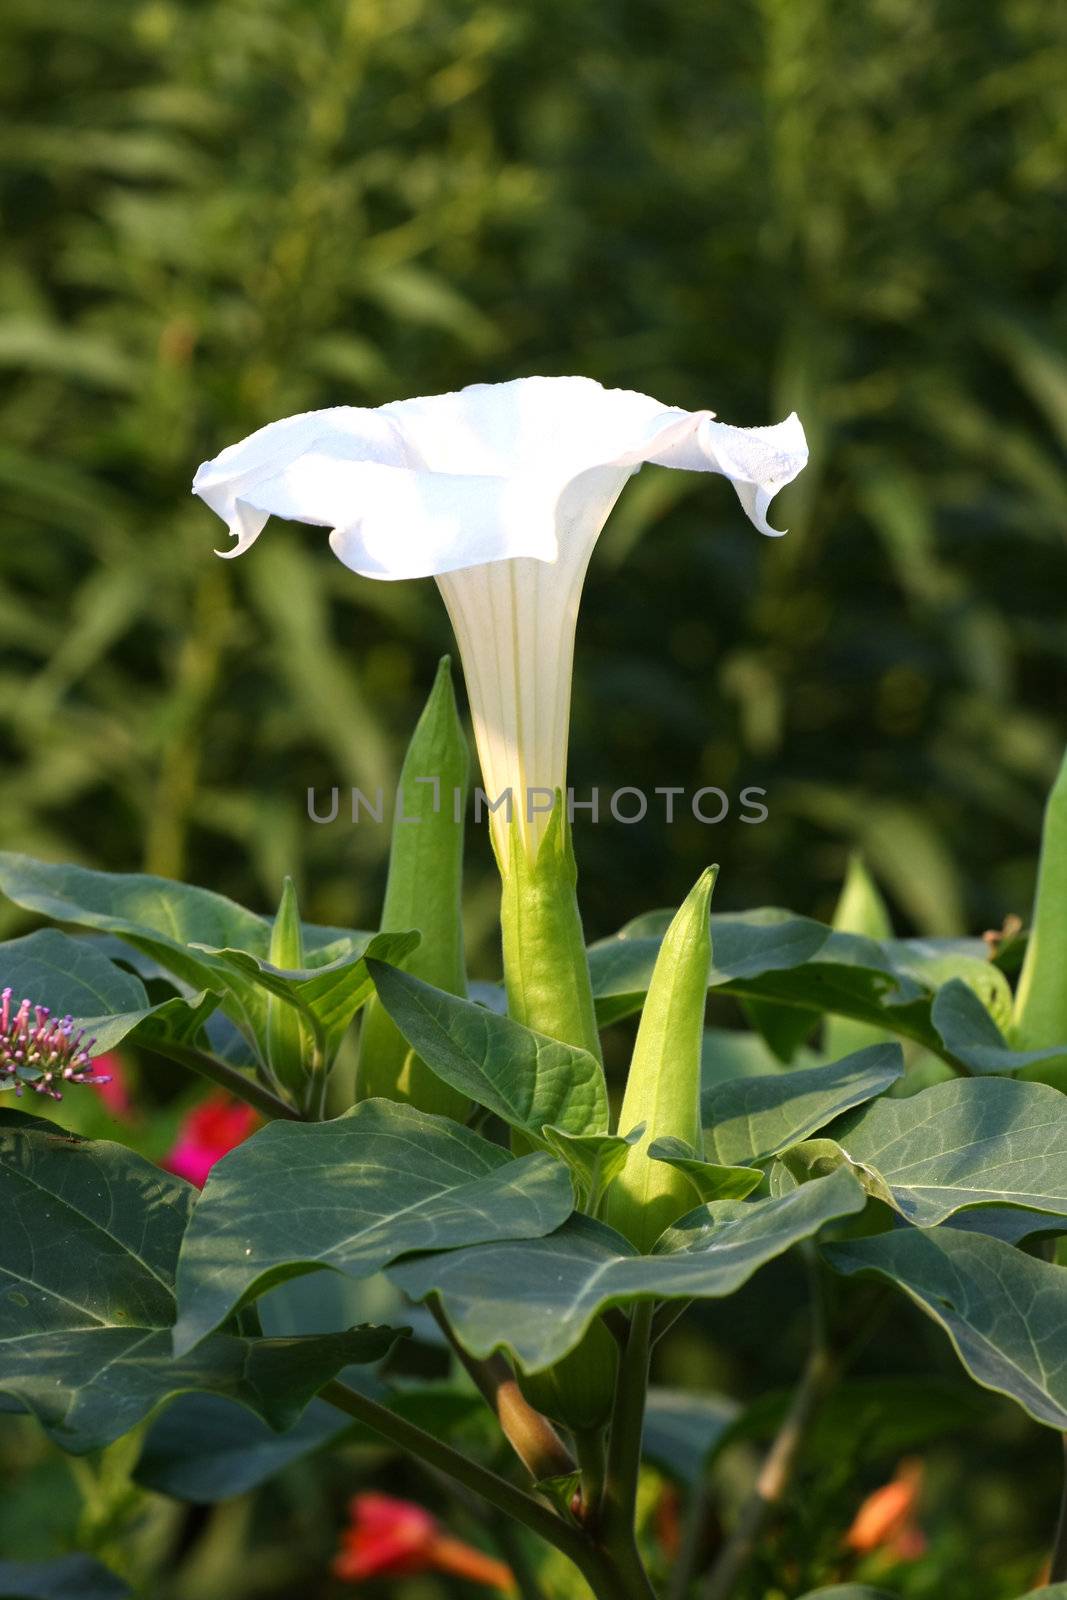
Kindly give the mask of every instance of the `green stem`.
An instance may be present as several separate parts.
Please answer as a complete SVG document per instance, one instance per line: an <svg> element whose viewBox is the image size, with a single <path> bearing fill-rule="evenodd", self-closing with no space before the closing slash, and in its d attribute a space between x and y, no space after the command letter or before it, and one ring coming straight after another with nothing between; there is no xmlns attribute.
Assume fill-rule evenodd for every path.
<svg viewBox="0 0 1067 1600"><path fill-rule="evenodd" d="M572 1473L576 1467L566 1447L548 1419L527 1402L508 1363L500 1356L480 1360L470 1355L459 1342L437 1296L430 1296L427 1306L456 1356L493 1412L503 1433L535 1482Z"/></svg>
<svg viewBox="0 0 1067 1600"><path fill-rule="evenodd" d="M282 1099L255 1079L219 1060L190 1046L163 1041L152 1040L145 1048L189 1068L210 1080L236 1097L242 1099L270 1120L280 1119L298 1121L308 1120L300 1111Z"/></svg>
<svg viewBox="0 0 1067 1600"><path fill-rule="evenodd" d="M651 1348L651 1331L655 1308L654 1301L637 1302L631 1315L629 1334L619 1363L602 1506L602 1539L604 1549L617 1566L626 1586L619 1595L647 1600L654 1595L638 1551L635 1528L643 1430Z"/></svg>
<svg viewBox="0 0 1067 1600"><path fill-rule="evenodd" d="M394 1445L430 1465L486 1501L491 1506L530 1529L570 1559L586 1579L599 1600L643 1600L651 1593L619 1586L621 1577L610 1557L594 1546L579 1528L567 1523L546 1505L478 1463L471 1460L421 1428L337 1380L331 1380L320 1392L320 1397L373 1430Z"/></svg>
<svg viewBox="0 0 1067 1600"><path fill-rule="evenodd" d="M581 1519L586 1529L595 1536L599 1526L605 1482L607 1462L604 1431L599 1428L573 1433L574 1442L580 1474L581 1508Z"/></svg>

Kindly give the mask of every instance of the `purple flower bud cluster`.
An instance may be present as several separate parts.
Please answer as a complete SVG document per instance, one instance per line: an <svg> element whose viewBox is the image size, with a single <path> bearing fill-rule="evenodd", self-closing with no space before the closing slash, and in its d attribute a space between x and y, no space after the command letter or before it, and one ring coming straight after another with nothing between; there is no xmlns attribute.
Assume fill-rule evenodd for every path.
<svg viewBox="0 0 1067 1600"><path fill-rule="evenodd" d="M59 1085L65 1082L103 1084L110 1079L94 1072L89 1052L95 1039L84 1040L84 1030L75 1031L72 1016L54 1020L49 1008L33 1004L26 998L16 1008L12 1003L12 991L9 987L0 992L0 1090L14 1089L20 1096L25 1086L58 1101L62 1096Z"/></svg>

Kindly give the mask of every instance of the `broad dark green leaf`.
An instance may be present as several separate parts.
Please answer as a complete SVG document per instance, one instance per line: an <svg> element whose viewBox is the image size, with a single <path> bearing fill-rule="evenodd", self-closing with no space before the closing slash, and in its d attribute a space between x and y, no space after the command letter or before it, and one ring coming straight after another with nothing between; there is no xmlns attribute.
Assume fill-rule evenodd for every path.
<svg viewBox="0 0 1067 1600"><path fill-rule="evenodd" d="M322 1400L313 1400L297 1423L279 1434L242 1407L211 1395L185 1395L152 1422L134 1477L141 1486L193 1503L212 1503L246 1493L290 1466L343 1442L391 1449L379 1435ZM373 1372L363 1368L342 1375L348 1384L440 1438L473 1435L493 1449L495 1424L478 1393L441 1384L417 1384L389 1389Z"/></svg>
<svg viewBox="0 0 1067 1600"><path fill-rule="evenodd" d="M637 1299L719 1298L737 1290L757 1269L829 1221L863 1209L864 1192L845 1168L826 1179L803 1185L779 1200L725 1201L697 1209L669 1230L651 1255L641 1256L619 1233L583 1215L577 1215L547 1238L482 1245L402 1262L388 1270L392 1280L417 1300L439 1291L456 1332L467 1349L479 1357L505 1348L528 1370L537 1371L553 1364L575 1347L598 1312Z"/></svg>
<svg viewBox="0 0 1067 1600"><path fill-rule="evenodd" d="M1052 1238L1067 1233L1067 1217L1052 1215L1010 1207L983 1206L958 1212L946 1220L944 1226L970 1233L978 1233L1014 1244L1033 1238L1042 1237Z"/></svg>
<svg viewBox="0 0 1067 1600"><path fill-rule="evenodd" d="M175 1330L175 1350L188 1351L238 1307L289 1276L327 1267L357 1279L368 1276L398 1256L417 1249L449 1248L481 1240L533 1237L557 1227L573 1207L573 1191L567 1167L543 1152L513 1160L506 1151L446 1118L427 1115L403 1104L371 1099L328 1124L272 1123L215 1165L185 1234L178 1271L179 1320Z"/></svg>
<svg viewBox="0 0 1067 1600"><path fill-rule="evenodd" d="M852 1160L876 1169L888 1188L893 1203L911 1223L930 1228L964 1207L1004 1204L1067 1216L1067 1097L1045 1085L990 1078L943 1082L906 1099L883 1098L846 1116L827 1131Z"/></svg>
<svg viewBox="0 0 1067 1600"><path fill-rule="evenodd" d="M322 1400L312 1400L294 1426L279 1433L243 1407L213 1395L193 1394L182 1396L152 1423L136 1469L135 1480L145 1488L193 1503L211 1503L248 1492L293 1463L308 1457L353 1430L352 1419Z"/></svg>
<svg viewBox="0 0 1067 1600"><path fill-rule="evenodd" d="M705 1129L705 1153L710 1160L734 1167L764 1160L800 1141L847 1110L878 1095L903 1074L901 1047L893 1043L871 1046L826 1067L798 1069L778 1075L730 1080L706 1090L702 1098L702 1118Z"/></svg>
<svg viewBox="0 0 1067 1600"><path fill-rule="evenodd" d="M343 1366L383 1356L397 1337L390 1329L358 1329L321 1338L249 1339L219 1333L184 1360L172 1359L170 1326L175 1312L173 1277L179 1246L195 1190L122 1146L77 1139L8 1117L0 1128L0 1201L8 1221L0 1239L0 1389L11 1405L34 1413L57 1442L76 1453L96 1448L120 1436L176 1394L198 1389L225 1395L251 1408L277 1428L292 1424L317 1389Z"/></svg>
<svg viewBox="0 0 1067 1600"><path fill-rule="evenodd" d="M875 1273L897 1285L947 1333L965 1367L981 1385L1010 1396L1038 1421L1062 1430L1067 1426L1067 1343L1062 1332L1067 1321L1067 1269L1038 1260L999 1240L942 1227L934 1230L903 1228L879 1236L824 1247L828 1261L839 1273Z"/></svg>
<svg viewBox="0 0 1067 1600"><path fill-rule="evenodd" d="M513 1020L435 988L406 973L376 961L367 962L383 1006L417 1055L445 1082L540 1142L543 1128L549 1124L570 1133L607 1133L608 1109L602 1070L598 1062L586 1051L536 1033Z"/></svg>
<svg viewBox="0 0 1067 1600"><path fill-rule="evenodd" d="M1062 1047L1018 1052L1009 1046L995 1020L974 990L959 978L954 978L938 991L932 1010L932 1020L947 1052L975 1073L984 1074L1007 1073L1053 1061L1067 1054L1067 1041Z"/></svg>
<svg viewBox="0 0 1067 1600"><path fill-rule="evenodd" d="M712 916L714 960L709 987L736 996L779 1058L789 1060L823 1014L845 1017L913 1040L957 1063L962 1060L933 1021L930 1008L939 985L956 983L970 993L977 1008L1006 1022L1012 999L1004 975L984 955L980 940L879 940L834 929L774 907L744 913ZM629 924L616 935L591 947L589 957L598 1014L605 1024L640 1008L670 913L656 911Z"/></svg>
<svg viewBox="0 0 1067 1600"><path fill-rule="evenodd" d="M125 1583L101 1563L88 1556L75 1554L38 1562L0 1561L0 1600L124 1600L133 1593Z"/></svg>
<svg viewBox="0 0 1067 1600"><path fill-rule="evenodd" d="M648 1146L647 1153L651 1159L664 1162L684 1174L693 1188L695 1199L703 1203L726 1199L744 1199L761 1183L763 1175L759 1169L751 1167L718 1165L702 1160L685 1141L673 1138L662 1138L654 1141Z"/></svg>

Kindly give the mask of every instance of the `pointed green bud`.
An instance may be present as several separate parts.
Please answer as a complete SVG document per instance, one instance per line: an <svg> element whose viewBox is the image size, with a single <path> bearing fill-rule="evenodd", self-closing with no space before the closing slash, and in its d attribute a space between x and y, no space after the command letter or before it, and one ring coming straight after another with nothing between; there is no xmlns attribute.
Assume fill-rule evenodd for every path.
<svg viewBox="0 0 1067 1600"><path fill-rule="evenodd" d="M855 851L850 857L846 876L834 915L832 924L835 930L859 934L877 940L889 939L894 935L887 905L861 854Z"/></svg>
<svg viewBox="0 0 1067 1600"><path fill-rule="evenodd" d="M454 697L449 657L442 658L431 693L410 741L401 772L381 925L383 933L418 929L422 941L404 964L407 971L449 993L466 997L461 905L464 823L470 755ZM376 998L366 1007L361 1035L358 1098L377 1096L408 1103L423 1111L464 1119L470 1106L464 1096L437 1078L413 1052Z"/></svg>
<svg viewBox="0 0 1067 1600"><path fill-rule="evenodd" d="M857 851L851 855L846 876L831 924L836 931L861 935L877 940L892 938L893 931L887 906L861 855ZM830 1059L836 1060L869 1045L879 1043L890 1037L887 1031L861 1021L830 1015L825 1022L824 1044Z"/></svg>
<svg viewBox="0 0 1067 1600"><path fill-rule="evenodd" d="M557 790L550 818L533 861L521 846L518 819L513 817L508 862L502 869L501 919L504 971L509 1015L533 1030L588 1051L599 1062L601 1053L583 931L576 895L577 872L563 795Z"/></svg>
<svg viewBox="0 0 1067 1600"><path fill-rule="evenodd" d="M710 903L718 869L712 866L703 874L670 924L658 954L640 1022L619 1121L621 1131L645 1124L645 1133L631 1151L622 1170L606 1192L603 1214L606 1221L633 1241L641 1250L648 1251L665 1228L700 1202L685 1173L646 1154L649 1144L660 1138L678 1138L699 1153L703 1147L700 1112L701 1062L705 1007L711 963Z"/></svg>
<svg viewBox="0 0 1067 1600"><path fill-rule="evenodd" d="M309 1032L301 1023L297 1008L272 993L267 1002L267 1057L270 1068L280 1083L302 1103L307 1087L307 1078L313 1061L314 1045ZM269 953L270 964L284 971L300 970L304 965L303 935L296 889L292 879L286 877L273 925Z"/></svg>
<svg viewBox="0 0 1067 1600"><path fill-rule="evenodd" d="M1019 1050L1042 1049L1067 1043L1067 755L1048 797L1044 820L1036 895L1026 953L1016 995L1012 1041Z"/></svg>

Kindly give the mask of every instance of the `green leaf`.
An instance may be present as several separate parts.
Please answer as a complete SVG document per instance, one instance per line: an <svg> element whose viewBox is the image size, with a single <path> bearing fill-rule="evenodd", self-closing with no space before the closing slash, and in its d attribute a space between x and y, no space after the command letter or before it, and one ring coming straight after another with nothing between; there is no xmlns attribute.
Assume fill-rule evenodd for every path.
<svg viewBox="0 0 1067 1600"><path fill-rule="evenodd" d="M134 1475L140 1486L183 1500L205 1505L246 1493L294 1462L306 1458L352 1431L352 1420L322 1400L313 1400L293 1427L279 1433L243 1407L214 1395L190 1394L181 1397L152 1423Z"/></svg>
<svg viewBox="0 0 1067 1600"><path fill-rule="evenodd" d="M162 1008L153 1004L141 980L110 961L92 939L72 937L53 929L46 929L0 945L0 977L4 987L11 987L16 1004L24 997L49 1008L55 1017L73 1016L76 1028L84 1031L92 1056L109 1051ZM218 1004L217 998L200 995L188 1004L183 1000L164 1002L172 1019L186 1012L194 1017L197 1030Z"/></svg>
<svg viewBox="0 0 1067 1600"><path fill-rule="evenodd" d="M550 1150L569 1166L585 1209L594 1214L603 1191L625 1164L628 1152L645 1131L642 1124L624 1136L605 1133L574 1134L547 1124L541 1131L544 1142Z"/></svg>
<svg viewBox="0 0 1067 1600"><path fill-rule="evenodd" d="M714 958L709 982L714 986L768 972L791 969L810 959L825 943L831 930L816 922L771 907L744 915L713 915L711 921ZM590 969L599 1020L603 1025L639 1010L649 986L660 946L674 914L671 910L649 913L629 923L615 935L593 945L589 951Z"/></svg>
<svg viewBox="0 0 1067 1600"><path fill-rule="evenodd" d="M416 1300L440 1292L453 1327L466 1348L480 1358L504 1348L529 1372L552 1366L578 1345L594 1318L603 1310L635 1300L717 1298L733 1293L760 1267L831 1220L858 1212L866 1202L861 1188L844 1168L824 1180L802 1186L780 1199L749 1202L725 1201L698 1209L669 1229L652 1255L640 1255L620 1234L593 1219L577 1214L554 1233L540 1239L487 1244L401 1262L389 1270L389 1277Z"/></svg>
<svg viewBox="0 0 1067 1600"><path fill-rule="evenodd" d="M286 1467L340 1443L370 1445L378 1449L388 1448L380 1436L324 1401L313 1400L293 1427L276 1433L244 1408L211 1395L188 1395L181 1398L152 1423L133 1477L144 1487L193 1503L213 1503L247 1493ZM494 1424L478 1394L440 1384L418 1384L388 1390L375 1374L364 1369L343 1375L347 1382L399 1415L442 1438L462 1429L491 1435Z"/></svg>
<svg viewBox="0 0 1067 1600"><path fill-rule="evenodd" d="M601 1066L586 1050L540 1035L513 1020L441 991L402 971L375 961L367 962L381 1002L410 1045L438 1077L540 1143L544 1125L556 1126L570 1133L603 1133L608 1129L608 1107Z"/></svg>
<svg viewBox="0 0 1067 1600"><path fill-rule="evenodd" d="M665 1162L681 1173L688 1181L697 1200L704 1203L725 1199L744 1199L761 1183L763 1175L759 1169L753 1167L716 1165L702 1160L693 1149L682 1140L670 1138L661 1138L650 1143L647 1153L652 1160Z"/></svg>
<svg viewBox="0 0 1067 1600"><path fill-rule="evenodd" d="M1010 1048L993 1017L971 987L958 978L954 978L939 990L932 1008L932 1020L945 1049L974 1073L985 1074L1007 1073L1057 1059L1067 1053L1067 1043L1053 1048L1020 1051Z"/></svg>
<svg viewBox="0 0 1067 1600"><path fill-rule="evenodd" d="M114 934L195 990L220 992L222 1009L253 1040L265 1039L267 992L247 974L217 959L211 951L237 949L268 960L271 936L271 922L210 891L149 875L103 873L75 866L45 863L23 855L0 851L0 891L17 904L57 921ZM336 941L338 930L304 927L305 948L315 953Z"/></svg>
<svg viewBox="0 0 1067 1600"><path fill-rule="evenodd" d="M88 1556L75 1554L38 1562L20 1561L0 1561L0 1597L4 1600L124 1600L133 1593L124 1582L99 1562Z"/></svg>
<svg viewBox="0 0 1067 1600"><path fill-rule="evenodd" d="M9 1221L0 1240L0 1388L9 1402L36 1415L55 1441L76 1454L97 1448L122 1435L176 1394L199 1389L231 1397L279 1428L291 1425L321 1385L345 1365L382 1357L397 1337L393 1330L364 1328L318 1338L254 1339L218 1334L181 1362L172 1358L170 1326L175 1315L173 1276L180 1243L195 1190L120 1145L82 1140L7 1118L0 1128L0 1202Z"/></svg>
<svg viewBox="0 0 1067 1600"><path fill-rule="evenodd" d="M513 1161L506 1151L452 1122L395 1102L365 1101L335 1121L314 1124L274 1123L262 1129L215 1165L185 1234L178 1271L179 1320L175 1329L175 1350L187 1351L235 1310L285 1278L328 1267L356 1279L369 1276L400 1255L417 1249L450 1248L480 1240L537 1236L558 1226L574 1206L568 1169L543 1152Z"/></svg>
<svg viewBox="0 0 1067 1600"><path fill-rule="evenodd" d="M943 1082L906 1099L884 1098L845 1117L828 1131L852 1160L875 1169L887 1185L891 1201L908 1220L921 1227L932 1227L963 1207L1005 1204L1067 1216L1067 1096L1041 1084L989 1078Z"/></svg>
<svg viewBox="0 0 1067 1600"><path fill-rule="evenodd" d="M319 953L331 957L323 965L287 971L280 969L263 958L239 949L219 949L196 946L218 967L262 990L265 1001L274 996L289 1003L305 1020L319 1042L325 1064L329 1066L354 1016L374 992L367 962L371 957L391 961L401 961L420 941L416 932L381 934L361 934L337 942Z"/></svg>
<svg viewBox="0 0 1067 1600"><path fill-rule="evenodd" d="M901 1049L894 1043L871 1046L828 1066L796 1070L779 1075L730 1080L705 1091L702 1100L706 1156L725 1165L744 1165L762 1161L807 1137L843 1112L874 1097L899 1078L904 1070Z"/></svg>
<svg viewBox="0 0 1067 1600"><path fill-rule="evenodd" d="M690 1390L671 1390L653 1387L648 1391L642 1447L644 1457L652 1461L671 1477L679 1480L691 1490L701 1483L710 1456L736 1420L740 1409L737 1402L726 1396L704 1394Z"/></svg>
<svg viewBox="0 0 1067 1600"><path fill-rule="evenodd" d="M1067 1270L1035 1259L999 1240L946 1228L931 1230L904 1228L874 1237L825 1247L826 1259L841 1274L874 1273L897 1285L948 1334L961 1361L978 1383L1012 1398L1036 1420L1061 1430L1067 1427L1067 1355L1062 1332L1067 1319Z"/></svg>
<svg viewBox="0 0 1067 1600"><path fill-rule="evenodd" d="M788 1061L822 1015L837 1017L913 1040L958 1064L958 1060L931 1018L932 1001L940 984L953 980L970 989L980 1007L1007 1020L1012 996L1003 975L983 954L982 943L974 940L881 940L831 928L777 908L763 908L747 913L711 917L714 956L710 989L736 996L777 1054ZM670 913L656 912L639 919L590 949L589 958L599 1017L605 1024L640 1008Z"/></svg>

